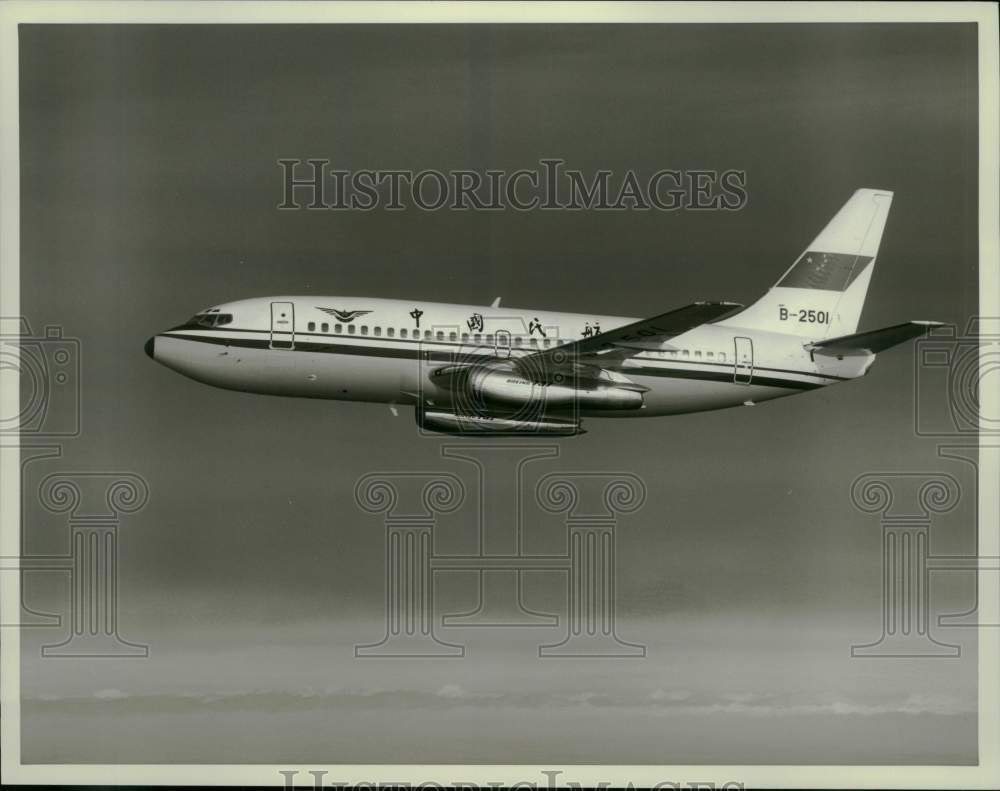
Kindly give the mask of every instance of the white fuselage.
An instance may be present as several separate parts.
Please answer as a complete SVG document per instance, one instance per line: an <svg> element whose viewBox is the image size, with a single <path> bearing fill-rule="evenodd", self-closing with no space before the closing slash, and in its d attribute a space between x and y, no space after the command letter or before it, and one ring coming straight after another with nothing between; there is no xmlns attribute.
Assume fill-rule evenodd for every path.
<svg viewBox="0 0 1000 791"><path fill-rule="evenodd" d="M187 323L152 337L145 348L156 361L200 382L227 389L271 395L402 404L428 403L449 404L453 394L435 383L431 372L454 361L496 363L497 359L515 358L629 324L636 318L358 297L282 296L235 301L206 310ZM862 376L875 357L813 358L805 347L810 337L740 328L738 315L722 323L702 325L621 362L608 376L644 388L642 409L580 410L583 415L623 417L655 416L702 411L761 402Z"/></svg>

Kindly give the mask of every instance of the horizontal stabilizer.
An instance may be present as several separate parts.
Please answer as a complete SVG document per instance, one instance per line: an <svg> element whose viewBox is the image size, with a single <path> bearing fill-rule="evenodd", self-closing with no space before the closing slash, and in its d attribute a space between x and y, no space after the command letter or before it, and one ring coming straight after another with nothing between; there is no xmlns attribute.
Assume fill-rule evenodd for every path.
<svg viewBox="0 0 1000 791"><path fill-rule="evenodd" d="M877 353L919 336L926 334L932 328L943 326L941 322L925 321L913 321L867 332L853 334L807 344L806 349L815 354L840 357L853 356L863 356Z"/></svg>

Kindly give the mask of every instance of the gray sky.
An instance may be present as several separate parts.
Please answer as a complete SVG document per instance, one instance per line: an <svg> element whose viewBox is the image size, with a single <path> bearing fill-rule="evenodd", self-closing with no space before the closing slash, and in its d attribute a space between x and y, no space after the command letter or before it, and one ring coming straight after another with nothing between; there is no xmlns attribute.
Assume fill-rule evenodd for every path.
<svg viewBox="0 0 1000 791"><path fill-rule="evenodd" d="M480 26L241 26L21 27L21 300L34 329L57 323L83 344L83 435L67 444L55 469L136 471L151 483L151 503L127 524L122 540L122 596L134 631L189 641L208 630L222 642L233 623L267 624L358 617L379 631L384 583L381 522L353 507L353 482L370 470L468 470L440 458L441 440L416 437L408 410L394 420L384 406L267 398L206 388L151 362L141 351L147 337L214 303L267 294L361 295L484 304L501 294L506 305L619 315L650 316L701 298L751 301L773 283L857 187L891 188L895 197L860 329L920 318L964 324L977 305L977 105L975 27L958 25ZM881 578L877 518L853 511L849 483L867 470L942 470L933 441L913 436L913 348L887 352L864 380L743 410L649 420L587 421L588 435L558 443L562 456L538 470L627 470L643 477L650 492L645 509L621 520L619 609L645 622L711 613L760 619L858 616L859 639L874 638ZM748 206L741 212L281 212L281 158L329 157L341 169L517 169L554 156L581 170L737 169L747 171ZM967 497L939 532L945 549L968 552L972 545L972 501ZM64 527L29 503L26 516L56 537ZM453 537L476 530L471 509L450 521ZM556 535L561 523L538 518L538 535ZM966 604L970 586L954 585L955 600Z"/></svg>

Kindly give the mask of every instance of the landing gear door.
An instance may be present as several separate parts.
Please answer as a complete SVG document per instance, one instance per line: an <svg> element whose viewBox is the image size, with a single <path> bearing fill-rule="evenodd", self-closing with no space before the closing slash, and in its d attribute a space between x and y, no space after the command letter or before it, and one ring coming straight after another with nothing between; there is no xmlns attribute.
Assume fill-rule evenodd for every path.
<svg viewBox="0 0 1000 791"><path fill-rule="evenodd" d="M294 349L294 305L290 302L271 302L270 349Z"/></svg>
<svg viewBox="0 0 1000 791"><path fill-rule="evenodd" d="M734 383L748 385L751 383L753 372L753 347L752 340L747 337L735 337L734 342L735 346L734 351Z"/></svg>
<svg viewBox="0 0 1000 791"><path fill-rule="evenodd" d="M495 337L495 353L498 358L505 359L510 357L511 351L511 333L505 329L501 329L496 332Z"/></svg>

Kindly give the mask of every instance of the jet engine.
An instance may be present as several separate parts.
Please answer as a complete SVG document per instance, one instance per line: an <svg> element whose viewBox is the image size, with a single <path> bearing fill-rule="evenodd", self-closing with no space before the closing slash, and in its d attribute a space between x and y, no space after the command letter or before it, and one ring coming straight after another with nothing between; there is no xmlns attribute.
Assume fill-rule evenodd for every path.
<svg viewBox="0 0 1000 791"><path fill-rule="evenodd" d="M433 381L457 394L456 403L462 403L463 396L469 400L468 406L474 407L476 401L510 407L536 406L540 408L557 410L566 408L621 410L639 409L644 405L643 392L647 389L627 381L578 378L567 383L568 377L556 375L551 381L540 382L525 378L512 368L457 366L436 370Z"/></svg>
<svg viewBox="0 0 1000 791"><path fill-rule="evenodd" d="M435 411L417 408L416 413L417 424L423 429L447 434L468 435L512 436L525 435L548 435L571 436L586 433L578 421L560 420L546 417L522 420L512 417L452 413L444 411Z"/></svg>

